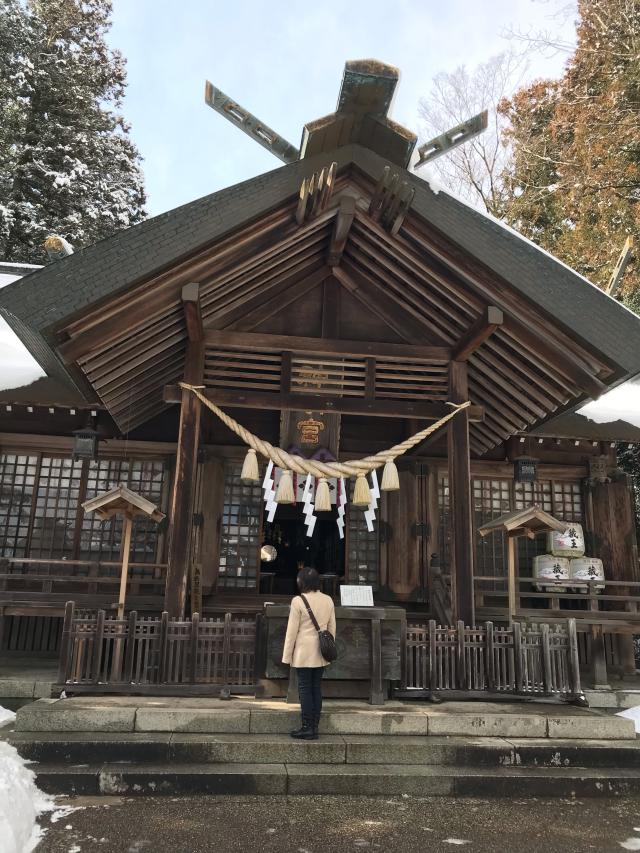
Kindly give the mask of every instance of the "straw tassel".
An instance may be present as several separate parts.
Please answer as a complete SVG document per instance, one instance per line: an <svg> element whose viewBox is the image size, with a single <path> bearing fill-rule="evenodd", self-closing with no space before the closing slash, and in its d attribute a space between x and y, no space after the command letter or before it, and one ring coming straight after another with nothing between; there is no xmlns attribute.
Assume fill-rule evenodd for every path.
<svg viewBox="0 0 640 853"><path fill-rule="evenodd" d="M321 477L316 488L315 495L315 511L318 512L331 511L331 500L329 488L327 480L325 477Z"/></svg>
<svg viewBox="0 0 640 853"><path fill-rule="evenodd" d="M370 489L365 475L362 473L357 476L352 501L353 505L368 507L371 501Z"/></svg>
<svg viewBox="0 0 640 853"><path fill-rule="evenodd" d="M249 449L245 457L241 473L241 481L246 484L250 483L259 482L259 470L256 452L254 449Z"/></svg>
<svg viewBox="0 0 640 853"><path fill-rule="evenodd" d="M279 482L275 499L277 504L293 504L296 502L293 488L292 473L287 470L283 470Z"/></svg>
<svg viewBox="0 0 640 853"><path fill-rule="evenodd" d="M399 490L400 487L398 470L394 461L390 460L385 463L381 483L381 491L392 491Z"/></svg>

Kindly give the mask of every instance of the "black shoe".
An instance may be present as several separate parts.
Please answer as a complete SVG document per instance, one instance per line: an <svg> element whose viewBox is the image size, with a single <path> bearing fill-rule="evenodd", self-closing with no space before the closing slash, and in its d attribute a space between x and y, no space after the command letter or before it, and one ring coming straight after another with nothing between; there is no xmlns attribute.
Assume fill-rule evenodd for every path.
<svg viewBox="0 0 640 853"><path fill-rule="evenodd" d="M303 715L302 718L301 728L291 731L290 736L295 739L310 740L316 740L318 736L316 731L314 731L313 724L311 719Z"/></svg>

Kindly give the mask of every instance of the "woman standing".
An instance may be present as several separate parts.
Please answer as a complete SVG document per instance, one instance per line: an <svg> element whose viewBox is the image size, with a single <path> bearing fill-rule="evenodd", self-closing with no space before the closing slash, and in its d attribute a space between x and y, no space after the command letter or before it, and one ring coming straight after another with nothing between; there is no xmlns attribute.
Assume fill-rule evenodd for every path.
<svg viewBox="0 0 640 853"><path fill-rule="evenodd" d="M324 667L329 664L321 655L318 632L309 613L307 607L311 609L321 630L328 630L335 638L336 630L335 611L333 599L320 591L320 576L314 568L304 567L298 572L297 583L300 594L292 599L285 641L282 662L294 667L297 672L302 723L300 728L291 732L291 736L298 739L313 740L317 739L322 706L321 681Z"/></svg>

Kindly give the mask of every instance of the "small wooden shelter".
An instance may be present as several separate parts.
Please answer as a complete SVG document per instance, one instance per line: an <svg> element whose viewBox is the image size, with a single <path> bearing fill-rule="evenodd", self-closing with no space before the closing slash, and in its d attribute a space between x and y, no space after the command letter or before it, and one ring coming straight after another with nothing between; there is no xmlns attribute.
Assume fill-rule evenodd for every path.
<svg viewBox="0 0 640 853"><path fill-rule="evenodd" d="M516 614L517 605L516 596L516 538L524 536L534 541L538 534L549 531L564 531L567 527L567 522L558 520L538 506L534 505L524 509L501 515L478 528L478 533L482 538L492 533L501 532L506 536L508 545L507 569L508 587L508 616L511 624Z"/></svg>
<svg viewBox="0 0 640 853"><path fill-rule="evenodd" d="M118 607L118 618L122 620L124 613L132 529L134 519L140 516L149 518L156 522L161 522L166 516L155 504L136 493L122 483L114 488L83 503L82 508L86 514L95 512L101 520L105 521L119 515L123 516L124 526L122 537L122 563Z"/></svg>

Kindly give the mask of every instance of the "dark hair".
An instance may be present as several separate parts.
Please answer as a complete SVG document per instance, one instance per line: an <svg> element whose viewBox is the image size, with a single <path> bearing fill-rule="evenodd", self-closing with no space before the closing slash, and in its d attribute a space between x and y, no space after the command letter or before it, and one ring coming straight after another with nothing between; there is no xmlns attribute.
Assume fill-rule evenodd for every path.
<svg viewBox="0 0 640 853"><path fill-rule="evenodd" d="M316 569L309 567L303 567L298 573L297 578L297 582L299 590L302 593L313 591L318 591L320 588L320 578Z"/></svg>

